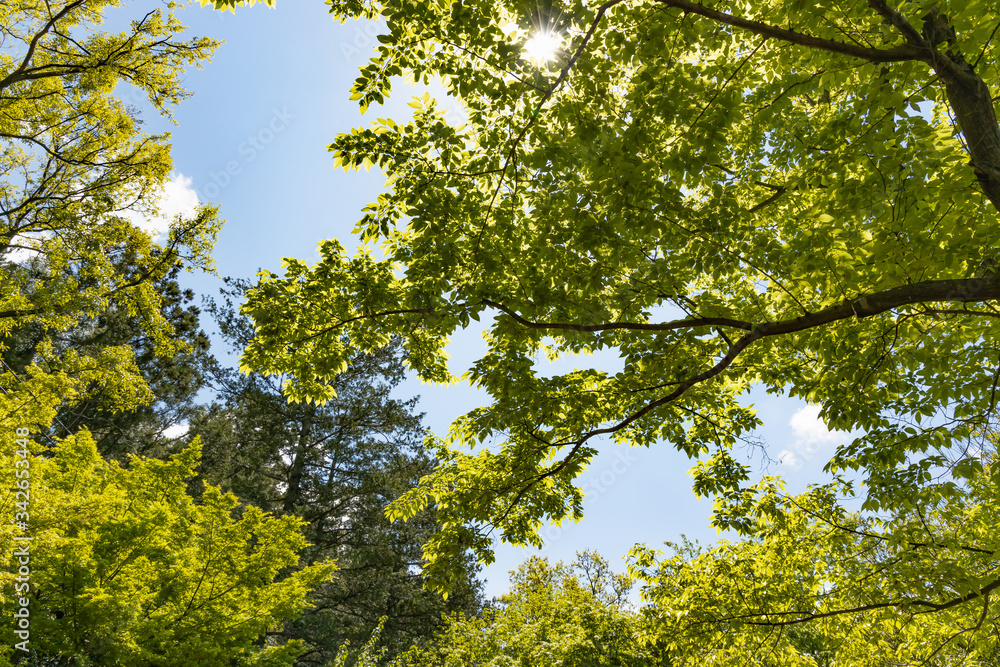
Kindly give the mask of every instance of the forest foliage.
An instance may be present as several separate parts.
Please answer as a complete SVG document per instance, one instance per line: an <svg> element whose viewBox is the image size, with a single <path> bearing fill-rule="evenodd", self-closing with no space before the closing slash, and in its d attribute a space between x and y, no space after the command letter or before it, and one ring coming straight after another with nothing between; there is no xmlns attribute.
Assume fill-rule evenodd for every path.
<svg viewBox="0 0 1000 667"><path fill-rule="evenodd" d="M243 359L244 368L291 375L290 397L306 401L332 398L327 383L353 355L401 335L411 369L426 382L455 382L445 352L451 336L483 320L486 350L460 378L489 394L488 404L459 417L434 445L437 469L389 507L390 517L404 520L432 504L440 517L438 532L423 546L433 586L445 591L466 548L491 563L495 536L514 545L540 546L544 525L583 518L583 492L577 481L607 438L621 446L671 446L692 458L695 493L715 499L714 525L741 538L703 552L672 556L638 548L633 561L658 631L680 664L717 660L790 664L818 659L800 646L802 636L820 637L839 664L988 662L996 659L999 614L990 602L999 582L988 491L994 492L1000 277L995 269L1000 198L1000 131L996 115L1000 22L989 3L976 1L750 2L667 0L523 3L492 0L422 2L335 0L330 10L338 20L383 18L386 32L351 90L362 111L384 102L399 80L438 81L468 115L464 125L453 125L431 97L412 100L413 119L380 118L333 139L333 161L347 170L377 168L387 177L384 190L359 216L356 231L366 243L352 253L337 238L321 243L318 263L286 258L283 273L266 273L244 308L259 330ZM800 496L786 495L780 480L756 478L736 451L762 424L747 395L752 391L796 397L818 406L826 426L859 435L832 452L821 485ZM583 367L552 375L538 361L600 352L620 357L618 368ZM529 59L523 50L540 35L559 48Z"/></svg>
<svg viewBox="0 0 1000 667"><path fill-rule="evenodd" d="M1000 135L996 114L1000 21L985 0L694 2L687 0L552 0L530 5L502 0L331 0L333 19L385 19L386 30L350 93L363 111L386 101L399 78L439 83L468 113L465 125L453 126L430 95L412 101L412 120L381 119L336 137L330 146L335 166L381 170L386 189L358 215L356 253L334 238L322 243L317 264L286 258L283 274L266 272L209 307L229 343L245 350L238 375L208 357L189 296L175 284L178 267L208 269L219 222L211 205L171 221L163 237L143 229L136 216L153 216L171 164L166 136L147 136L114 87L126 80L163 114L184 99L182 68L203 62L217 45L208 38L185 39L169 9L141 16L121 35L88 30L114 2L73 0L57 7L30 1L0 8L5 49L0 55L0 335L3 438L30 431L32 481L50 504L26 523L41 536L37 549L67 566L38 570L39 659L199 664L266 663L553 664L996 665L1000 651L996 440ZM494 539L537 548L545 524L583 518L581 476L605 439L622 446L670 446L691 457L694 491L714 499L713 525L736 536L712 545L635 546L626 576L592 587L565 567L532 559L515 576L511 593L480 611L473 563L492 563ZM827 427L858 434L831 454L822 483L793 496L776 477L757 478L736 452L762 423L746 396L760 390L817 404ZM407 369L426 382L455 382L445 351L451 335L486 320L486 351L461 377L491 399L426 441L413 404L389 396ZM621 369L587 367L553 375L539 372L539 361L602 351L618 353ZM9 449L7 507L17 509L15 449ZM162 432L183 413L192 431L175 443ZM633 611L617 593L638 583L643 606ZM541 34L555 49L525 58L526 43ZM71 623L83 606L95 625L82 635ZM201 608L209 630L180 635ZM233 595L199 597L209 577ZM192 404L201 385L218 391L209 405ZM585 556L582 572L608 570L599 557ZM8 561L19 525L2 531ZM226 559L194 559L225 544ZM212 0L219 9L254 3Z"/></svg>
<svg viewBox="0 0 1000 667"><path fill-rule="evenodd" d="M120 34L99 30L103 14L120 3L74 0L58 5L28 2L0 7L0 292L0 418L4 518L1 539L4 664L259 665L322 664L337 659L339 645L382 628L383 651L392 656L436 629L444 612L476 613L481 597L472 562L463 592L447 601L424 589L419 572L421 535L433 524L433 513L399 530L382 515L384 504L412 486L433 464L424 451L416 401L391 398L403 369L398 345L358 358L335 383L344 398L339 404L288 410L278 385L260 376L242 377L214 359L192 290L182 288L180 270L213 271L212 248L222 223L211 204L167 221L159 205L172 176L169 135L145 133L136 98L166 116L190 94L181 85L185 68L204 64L218 43L203 37L187 38L171 6L141 14ZM208 306L224 344L244 346L253 329L228 303Z"/></svg>

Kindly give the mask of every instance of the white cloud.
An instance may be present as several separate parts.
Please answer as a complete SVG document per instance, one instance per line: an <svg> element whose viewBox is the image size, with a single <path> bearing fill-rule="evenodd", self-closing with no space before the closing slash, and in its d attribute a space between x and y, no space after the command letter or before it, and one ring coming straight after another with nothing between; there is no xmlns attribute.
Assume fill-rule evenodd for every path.
<svg viewBox="0 0 1000 667"><path fill-rule="evenodd" d="M178 172L165 184L158 203L158 215L151 218L127 211L125 217L131 220L136 226L150 234L155 240L165 234L171 222L178 213L186 217L193 217L199 202L198 196L192 185L192 179Z"/></svg>
<svg viewBox="0 0 1000 667"><path fill-rule="evenodd" d="M39 245L42 235L36 234L25 235L17 234L11 238L10 245L18 247L8 247L3 253L3 258L7 261L17 264L21 264L38 255L40 253L33 248Z"/></svg>
<svg viewBox="0 0 1000 667"><path fill-rule="evenodd" d="M170 439L176 439L185 436L189 430L189 424L185 423L181 423L172 425L166 428L162 433L163 436Z"/></svg>
<svg viewBox="0 0 1000 667"><path fill-rule="evenodd" d="M807 405L794 413L790 419L789 423L795 438L791 446L780 453L778 459L782 464L794 469L800 468L804 462L810 459L825 447L838 445L846 441L851 435L845 431L830 431L820 416L820 407L815 405Z"/></svg>
<svg viewBox="0 0 1000 667"><path fill-rule="evenodd" d="M820 445L835 442L843 438L843 432L829 430L820 416L820 406L807 405L792 415L789 424L796 436L796 445L803 446L816 443Z"/></svg>
<svg viewBox="0 0 1000 667"><path fill-rule="evenodd" d="M160 203L161 213L171 219L178 214L182 214L188 217L193 216L199 203L198 195L192 186L192 179L179 173L166 183L164 190L164 195Z"/></svg>
<svg viewBox="0 0 1000 667"><path fill-rule="evenodd" d="M796 470L801 467L802 463L794 452L785 448L779 454L777 459L779 464L783 465Z"/></svg>

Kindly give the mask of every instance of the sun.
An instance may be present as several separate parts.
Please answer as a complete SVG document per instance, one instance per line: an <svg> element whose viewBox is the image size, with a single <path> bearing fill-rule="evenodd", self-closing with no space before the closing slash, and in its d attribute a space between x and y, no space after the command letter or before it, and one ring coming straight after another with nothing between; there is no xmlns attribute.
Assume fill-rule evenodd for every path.
<svg viewBox="0 0 1000 667"><path fill-rule="evenodd" d="M547 30L543 30L538 32L527 41L524 46L524 52L529 61L537 65L541 65L555 59L558 52L562 44L562 37L557 33Z"/></svg>

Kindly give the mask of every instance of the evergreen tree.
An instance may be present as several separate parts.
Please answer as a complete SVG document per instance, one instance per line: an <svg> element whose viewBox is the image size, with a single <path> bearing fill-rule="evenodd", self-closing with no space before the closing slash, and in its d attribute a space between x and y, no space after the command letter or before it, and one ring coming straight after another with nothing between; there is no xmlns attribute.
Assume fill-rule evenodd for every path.
<svg viewBox="0 0 1000 667"><path fill-rule="evenodd" d="M302 558L306 564L334 557L338 564L338 575L312 593L316 608L284 627L283 636L305 639L311 649L299 659L305 664L325 664L345 640L356 646L363 644L384 615L386 619L380 640L390 656L434 632L444 612L476 612L480 603L479 585L475 580L476 567L467 561L464 581L447 599L423 589L421 543L435 528L434 512L428 511L408 524L391 524L382 513L387 504L414 486L435 467L424 449L421 415L414 412L418 398L399 400L393 392L406 373L398 341L372 353L359 355L330 383L337 396L324 405L308 402L288 402L282 391L283 378L239 373L215 361L209 374L218 399L192 421L191 435L200 435L205 444L202 471L204 480L237 494L244 502L278 515L296 514L307 522L303 532L311 544ZM208 299L206 310L216 319L220 334L233 352L240 352L255 334L250 320L240 315L234 303L252 286L247 281L231 280L220 303Z"/></svg>
<svg viewBox="0 0 1000 667"><path fill-rule="evenodd" d="M49 431L49 436L62 437L86 427L93 436L102 455L124 462L130 454L163 457L168 453L171 440L164 432L189 420L196 408L197 392L205 386L205 373L209 357L209 339L199 325L199 309L193 305L194 291L180 288L178 281L180 265L151 284L160 297L160 314L172 331L173 341L180 343L172 355L158 352L153 339L143 329L143 317L113 303L97 315L80 317L68 327L48 332L31 322L12 329L6 340L7 349L0 349L0 357L7 366L7 372L22 377L31 363L46 363L37 350L45 342L51 345L54 356L60 357L70 350L87 357L99 354L100 350L118 347L130 350L134 357L138 373L150 393L151 401L123 409L100 382L92 382L80 400L63 405ZM7 269L22 270L26 268L8 265Z"/></svg>

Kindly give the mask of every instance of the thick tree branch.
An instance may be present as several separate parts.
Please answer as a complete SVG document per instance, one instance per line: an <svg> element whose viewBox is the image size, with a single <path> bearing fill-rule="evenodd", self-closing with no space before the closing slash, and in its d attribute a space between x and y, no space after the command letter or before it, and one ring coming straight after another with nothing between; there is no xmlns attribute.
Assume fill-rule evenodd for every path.
<svg viewBox="0 0 1000 667"><path fill-rule="evenodd" d="M987 584L977 591L973 591L961 597L942 603L935 603L923 600L912 600L908 602L910 604L927 608L926 613L945 610L971 601L986 596L994 590L1000 587L1000 577Z"/></svg>
<svg viewBox="0 0 1000 667"><path fill-rule="evenodd" d="M918 61L931 65L945 85L947 97L968 145L970 163L983 190L996 209L1000 211L1000 132L989 88L960 53L950 51L944 54L883 0L868 0L868 4L903 35L907 41L906 45L885 49L870 48L811 36L722 12L688 0L654 0L660 4L680 9L720 23L793 44L856 58L875 63Z"/></svg>
<svg viewBox="0 0 1000 667"><path fill-rule="evenodd" d="M22 80L22 76L30 63L39 42L56 24L60 20L73 10L83 4L84 0L76 0L69 4L52 17L40 31L34 35L30 42L26 53L20 65L14 70L0 81L0 91L15 83Z"/></svg>
<svg viewBox="0 0 1000 667"><path fill-rule="evenodd" d="M943 54L935 49L933 66L944 84L948 99L965 139L970 157L970 162L981 187L996 209L1000 211L1000 131L990 91L983 80L965 60L961 54L953 53Z"/></svg>
<svg viewBox="0 0 1000 667"><path fill-rule="evenodd" d="M20 318L36 314L43 311L39 308L34 308L30 309L19 309L3 311L0 311L0 319L16 318Z"/></svg>
<svg viewBox="0 0 1000 667"><path fill-rule="evenodd" d="M662 323L618 322L593 325L582 325L569 323L549 322L536 322L525 319L508 307L484 297L483 304L500 310L525 327L538 330L562 330L588 332L595 332L613 330L626 330L662 332L708 326L716 326L729 327L747 330L751 330L753 325L749 322L725 318L692 318Z"/></svg>
<svg viewBox="0 0 1000 667"><path fill-rule="evenodd" d="M709 380L725 371L746 348L762 339L816 328L841 320L874 316L903 306L928 302L954 302L965 303L1000 299L1000 280L954 279L909 284L849 300L817 312L782 321L760 323L733 344L726 355L712 367L679 383L669 394L653 400L617 423L607 427L590 430L573 441L549 443L550 447L571 446L570 452L557 463L531 477L509 504L500 521L539 482L557 474L571 462L574 456L586 442L597 436L613 434L625 428L657 408L674 402L692 387Z"/></svg>
<svg viewBox="0 0 1000 667"><path fill-rule="evenodd" d="M720 361L711 368L684 381L672 393L651 402L616 425L588 432L580 439L581 443L595 436L613 433L620 430L654 409L677 399L690 388L722 373L749 346L759 340L815 328L844 319L870 317L899 307L925 302L969 302L995 300L1000 299L1000 280L958 279L954 280L931 281L906 285L850 300L814 313L787 320L756 325L751 332L740 338Z"/></svg>
<svg viewBox="0 0 1000 667"><path fill-rule="evenodd" d="M909 44L919 47L925 45L925 41L921 34L900 14L889 7L884 0L868 0L868 4L881 16L901 33L906 39Z"/></svg>
<svg viewBox="0 0 1000 667"><path fill-rule="evenodd" d="M909 61L917 60L927 62L929 55L928 50L910 44L889 49L876 49L812 36L753 20L747 19L722 12L688 0L654 0L659 4L680 9L732 27L741 28L762 36L806 47L857 58L874 63Z"/></svg>

